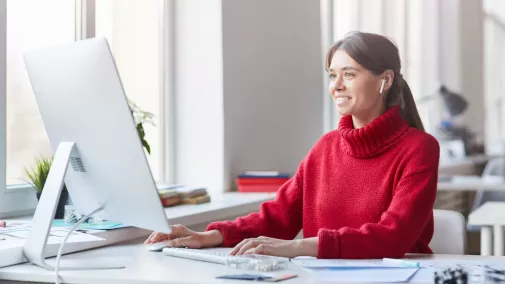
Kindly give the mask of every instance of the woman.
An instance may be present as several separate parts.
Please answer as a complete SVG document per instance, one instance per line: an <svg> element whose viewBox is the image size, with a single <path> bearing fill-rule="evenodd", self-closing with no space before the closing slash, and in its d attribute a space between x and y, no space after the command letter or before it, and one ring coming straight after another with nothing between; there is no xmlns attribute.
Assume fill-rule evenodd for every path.
<svg viewBox="0 0 505 284"><path fill-rule="evenodd" d="M237 255L254 253L288 257L313 256L320 258L368 258L401 257L406 253L432 253L428 245L433 235L433 207L436 195L439 159L439 144L433 137L425 132L408 85L401 73L401 65L397 47L385 37L375 34L355 32L334 44L327 53L326 68L330 78L329 91L341 116L338 129L323 136L302 161L295 175L279 189L275 200L263 203L259 212L231 221L211 223L205 232L194 232L182 226L175 225L171 234L154 233L146 240L147 244L171 239L169 246L186 246L192 248L219 246L235 246L230 254ZM303 227L304 238L292 240Z"/></svg>

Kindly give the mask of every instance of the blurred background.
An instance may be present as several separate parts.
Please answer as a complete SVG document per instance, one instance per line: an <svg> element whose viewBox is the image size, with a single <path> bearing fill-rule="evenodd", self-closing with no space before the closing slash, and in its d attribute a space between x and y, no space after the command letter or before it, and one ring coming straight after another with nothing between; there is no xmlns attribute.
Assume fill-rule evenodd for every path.
<svg viewBox="0 0 505 284"><path fill-rule="evenodd" d="M336 128L339 118L330 100L323 63L326 51L333 42L356 30L383 34L392 39L400 50L404 75L412 90L427 131L454 149L443 153L442 164L451 158L475 154L500 155L505 151L504 127L505 59L505 2L500 0L358 0L287 1L245 0L129 1L107 0L84 1L66 0L7 0L7 128L7 184L22 183L23 170L37 154L51 152L22 60L22 53L26 50L97 36L105 36L110 42L128 97L144 110L154 113L156 125L147 125L147 137L153 152L149 157L154 177L161 182L185 178L184 170L178 172L170 167L204 168L195 164L219 161L220 171L231 167L232 175L248 168L269 168L287 171L295 170L298 162L321 135ZM280 151L275 147L290 144L293 149ZM202 147L193 144L211 144L187 154L183 152Z"/></svg>
<svg viewBox="0 0 505 284"><path fill-rule="evenodd" d="M308 151L323 134L336 129L339 119L328 92L328 83L323 64L327 48L347 33L355 30L378 33L390 37L399 48L403 66L402 72L412 90L426 130L438 139L442 148L440 165L442 174L481 175L488 161L505 153L504 107L505 85L505 1L498 0L173 0L6 0L6 34L0 33L0 44L6 51L6 121L0 127L6 134L6 157L1 156L7 186L21 187L25 184L24 169L32 164L35 157L52 153L25 70L22 55L27 50L101 36L109 40L128 97L143 110L154 114L154 124L145 126L151 153L147 155L155 180L160 183L204 184L214 193L236 190L235 177L246 170L263 170L293 172ZM474 203L474 192L442 192L437 200L437 207L456 210L467 216Z"/></svg>

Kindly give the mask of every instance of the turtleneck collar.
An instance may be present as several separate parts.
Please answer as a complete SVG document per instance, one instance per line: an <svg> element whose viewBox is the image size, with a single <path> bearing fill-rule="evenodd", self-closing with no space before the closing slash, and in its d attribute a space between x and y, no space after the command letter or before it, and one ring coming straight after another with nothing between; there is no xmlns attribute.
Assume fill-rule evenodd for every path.
<svg viewBox="0 0 505 284"><path fill-rule="evenodd" d="M366 158L375 156L384 152L392 146L408 129L408 125L401 115L399 106L392 106L380 116L367 125L356 130L353 125L352 116L348 115L342 117L339 122L338 131L342 139L340 145L345 152L352 156L360 158Z"/></svg>

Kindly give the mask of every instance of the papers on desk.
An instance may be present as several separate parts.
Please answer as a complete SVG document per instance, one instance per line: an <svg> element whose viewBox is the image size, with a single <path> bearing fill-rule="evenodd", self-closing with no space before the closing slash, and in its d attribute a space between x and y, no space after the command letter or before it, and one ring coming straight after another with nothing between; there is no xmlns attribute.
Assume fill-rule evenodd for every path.
<svg viewBox="0 0 505 284"><path fill-rule="evenodd" d="M444 270L448 268L461 268L475 276L484 268L488 267L499 270L505 270L505 260L501 259L488 259L484 260L468 259L428 259L404 260L419 264L419 268L406 267L402 264L397 264L380 260L363 260L319 259L295 259L290 260L296 264L313 271L315 279L322 282L355 282L372 282L376 283L385 282L433 282L435 272Z"/></svg>
<svg viewBox="0 0 505 284"><path fill-rule="evenodd" d="M314 270L314 276L318 281L329 282L407 282L421 268L415 267L407 267L401 260L397 261L373 260L353 260L331 259L291 259L292 262L302 267Z"/></svg>
<svg viewBox="0 0 505 284"><path fill-rule="evenodd" d="M378 283L393 282L397 283L402 282L408 282L420 268L375 268L371 269L339 269L335 270L331 269L327 269L316 272L315 277L316 280L326 282L339 282L343 283L356 282Z"/></svg>
<svg viewBox="0 0 505 284"><path fill-rule="evenodd" d="M1 241L4 242L11 240L25 241L28 237L31 230L30 222L19 222L21 223L16 223L9 227L1 228L0 233ZM106 239L91 234L87 234L79 232L74 231L70 237L68 238L67 243L91 242L98 241L102 241ZM58 244L62 242L68 233L69 228L64 228L52 227L50 231L49 236L47 242L49 244Z"/></svg>
<svg viewBox="0 0 505 284"><path fill-rule="evenodd" d="M347 269L351 268L356 269L385 268L405 268L405 266L400 264L392 263L387 263L382 260L352 260L330 259L292 259L291 261L296 264L303 267L313 269L327 269L329 268L334 270L337 269Z"/></svg>
<svg viewBox="0 0 505 284"><path fill-rule="evenodd" d="M0 230L0 234L7 232L14 231L16 230L30 228L30 222L28 221L22 221L10 222L10 221L6 223L6 227L1 227Z"/></svg>
<svg viewBox="0 0 505 284"><path fill-rule="evenodd" d="M327 269L336 270L341 269L343 270L352 268L355 269L370 269L374 268L391 269L406 267L405 265L388 262L381 260L375 260L371 259L363 260L353 260L331 259L295 259L290 260L294 263L300 266L311 269ZM505 259L502 258L498 259L488 259L484 261L483 260L469 259L418 259L414 260L404 259L406 261L414 262L419 264L421 268L445 269L451 267L460 267L468 269L487 266L498 269L505 269Z"/></svg>

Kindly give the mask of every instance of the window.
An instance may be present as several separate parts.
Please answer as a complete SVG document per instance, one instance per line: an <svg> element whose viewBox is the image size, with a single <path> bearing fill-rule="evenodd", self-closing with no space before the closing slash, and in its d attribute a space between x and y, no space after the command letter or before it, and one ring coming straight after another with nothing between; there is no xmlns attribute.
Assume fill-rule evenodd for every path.
<svg viewBox="0 0 505 284"><path fill-rule="evenodd" d="M155 180L160 181L163 177L162 168L163 156L161 152L160 134L164 123L160 121L162 109L162 74L163 62L162 58L163 34L162 24L163 14L163 0L138 1L100 0L96 3L96 36L102 36L107 38L111 47L125 90L127 97L142 109L155 115L155 126L146 125L146 138L151 148L151 154L147 156Z"/></svg>
<svg viewBox="0 0 505 284"><path fill-rule="evenodd" d="M51 155L52 149L43 125L25 68L22 55L25 51L38 48L72 42L76 39L76 1L58 0L33 1L29 0L7 0L7 123L6 127L7 137L7 151L6 181L8 185L12 185L25 183L24 168L32 166L35 157L42 155ZM95 3L95 36L105 36L110 44L128 98L142 109L155 115L155 126L145 125L146 138L151 148L151 154L147 155L155 180L160 181L163 175L161 167L163 158L160 148L160 128L164 125L160 119L162 86L161 82L163 65L161 49L163 36L162 31L162 0L150 1L134 1L100 0Z"/></svg>
<svg viewBox="0 0 505 284"><path fill-rule="evenodd" d="M73 42L77 39L96 36L104 36L109 40L128 98L142 109L155 115L155 126L145 125L146 139L151 147L151 155L147 155L154 178L159 182L173 182L172 167L175 150L172 143L164 143L174 138L172 125L168 125L165 121L171 122L169 115L176 112L166 110L174 107L171 88L172 56L172 25L173 1L155 0L146 1L140 0L131 1L113 0L46 0L42 1L30 0L0 0L0 50L2 55L0 61L6 70L0 70L0 87L5 89L0 90L0 111L7 113L5 121L0 119L0 137L7 136L1 140L6 149L6 157L0 152L0 172L7 174L0 176L0 181L5 181L8 189L0 188L0 217L33 214L37 202L32 190L26 185L24 168L33 166L35 157L52 154L52 148L49 142L23 62L23 53L29 50Z"/></svg>
<svg viewBox="0 0 505 284"><path fill-rule="evenodd" d="M505 8L505 2L498 0L488 0L483 1L484 11L484 65L485 79L484 83L485 89L486 129L485 145L487 154L505 154L505 90L505 53L502 51L505 50L505 12L503 12Z"/></svg>
<svg viewBox="0 0 505 284"><path fill-rule="evenodd" d="M24 167L30 167L37 156L51 154L51 147L42 122L25 68L22 55L25 51L42 47L71 42L75 40L75 2L67 0L49 0L41 1L19 0L7 0L7 107L7 123L6 127L7 143L6 180L7 184L17 184L24 183Z"/></svg>

